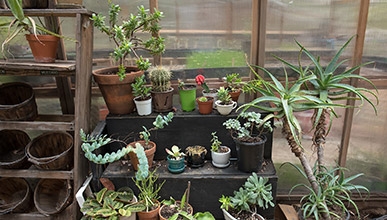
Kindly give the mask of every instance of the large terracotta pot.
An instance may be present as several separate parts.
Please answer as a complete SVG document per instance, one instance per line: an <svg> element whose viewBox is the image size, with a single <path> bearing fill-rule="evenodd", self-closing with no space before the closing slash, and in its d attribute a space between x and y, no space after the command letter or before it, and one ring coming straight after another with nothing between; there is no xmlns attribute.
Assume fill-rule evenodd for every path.
<svg viewBox="0 0 387 220"><path fill-rule="evenodd" d="M135 67L126 67L126 77L120 82L119 77L116 73L118 70L118 66L114 66L116 67L111 67L98 69L93 71L93 77L95 81L98 85L106 104L108 109L111 114L116 114L120 115L125 114L129 114L133 112L135 108L135 105L133 100L134 98L131 84L134 82L135 78L140 76L144 74L144 72L139 70Z"/></svg>
<svg viewBox="0 0 387 220"><path fill-rule="evenodd" d="M51 35L43 35L25 34L26 38L29 43L35 62L48 63L53 63L55 62L57 49L58 47L59 37L58 37Z"/></svg>
<svg viewBox="0 0 387 220"><path fill-rule="evenodd" d="M154 155L156 151L156 143L152 141L149 141L148 146L149 144L149 147L145 147L145 141L141 140L141 141L137 141L129 143L132 147L135 147L135 144L138 142L145 148L145 153L148 160L149 169L151 166L152 168ZM129 154L130 160L134 170L138 171L138 166L139 162L137 157L135 153L131 152Z"/></svg>

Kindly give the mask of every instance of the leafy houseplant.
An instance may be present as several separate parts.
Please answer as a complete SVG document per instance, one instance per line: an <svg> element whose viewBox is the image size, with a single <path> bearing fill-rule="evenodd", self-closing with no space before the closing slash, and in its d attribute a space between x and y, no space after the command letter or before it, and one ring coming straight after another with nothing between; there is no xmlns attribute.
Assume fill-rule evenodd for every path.
<svg viewBox="0 0 387 220"><path fill-rule="evenodd" d="M369 94L378 100L377 95L367 88L355 87L349 84L346 84L344 80L352 79L364 81L376 89L372 82L364 77L353 73L364 65L364 64L345 69L344 72L339 72L339 67L347 60L339 61L341 55L351 40L351 38L341 47L328 64L324 67L320 62L320 58L314 56L298 42L297 43L300 48L300 55L305 54L313 64L314 68L312 69L302 66L300 60L298 65L294 65L280 58L275 57L292 70L296 72L298 76L294 81L290 82L285 71L285 80L284 85L271 73L266 69L261 67L257 67L270 77L270 81L265 80L249 65L257 78L261 79L262 84L254 90L263 96L241 106L244 111L251 107L259 108L268 112L272 112L271 117L282 120L283 126L282 130L287 140L292 152L300 161L304 172L309 182L311 191L309 195L321 195L320 181L319 176L324 174L326 171L322 162L323 154L323 148L333 117L338 117L335 111L335 107L344 108L360 107L347 104L334 103L335 100L348 101L356 99L360 101L362 105L365 101L373 107L376 113L376 105L364 94ZM313 120L313 127L316 128L312 138L317 154L317 172L313 170L302 146L300 137L301 129L299 122L293 113L306 110L314 110ZM325 207L331 208L332 204L328 201L318 201L323 208L315 211L325 219L331 219L331 212L326 211ZM270 102L270 106L264 106L259 104ZM329 128L326 122L329 117ZM338 182L333 182L334 186Z"/></svg>
<svg viewBox="0 0 387 220"><path fill-rule="evenodd" d="M149 77L151 84L152 88L151 91L153 102L153 108L155 112L167 112L172 111L173 107L173 92L174 90L172 86L171 87L171 82L172 72L165 67L163 66L157 66L152 68L151 68L149 72Z"/></svg>
<svg viewBox="0 0 387 220"><path fill-rule="evenodd" d="M226 89L228 90L231 97L233 101L237 102L241 93L242 83L242 79L239 74L240 73L229 73L231 74L227 74L225 78L226 82Z"/></svg>
<svg viewBox="0 0 387 220"><path fill-rule="evenodd" d="M230 163L229 158L230 160L231 150L230 148L226 146L222 146L222 142L221 142L216 134L216 132L212 132L211 135L212 135L211 144L211 153L212 163L215 167L222 168L229 166Z"/></svg>
<svg viewBox="0 0 387 220"><path fill-rule="evenodd" d="M137 199L134 195L133 191L128 187L123 187L116 191L104 188L97 193L94 193L94 197L88 197L82 206L81 211L85 213L81 220L102 219L118 219L119 216L132 216L135 220L135 212L141 211L145 209L145 206L137 201Z"/></svg>
<svg viewBox="0 0 387 220"><path fill-rule="evenodd" d="M185 155L178 146L174 145L173 145L170 150L167 148L165 149L168 155L167 157L168 165L168 170L172 173L180 173L184 171L185 169Z"/></svg>
<svg viewBox="0 0 387 220"><path fill-rule="evenodd" d="M220 87L217 93L217 97L218 99L215 103L217 111L222 115L226 115L230 114L232 110L236 108L237 104L236 102L232 100L228 90L224 87Z"/></svg>
<svg viewBox="0 0 387 220"><path fill-rule="evenodd" d="M133 97L131 85L134 81L136 77L143 75L143 71L148 69L152 65L149 61L138 54L138 50L144 50L153 55L160 54L165 51L164 39L160 37L155 37L160 29L158 23L164 14L156 9L152 14L143 6L139 6L137 15L131 14L126 18L120 16L121 7L109 1L109 17L106 25L105 20L105 16L98 14L93 14L91 19L95 27L105 34L108 38L114 42L116 47L111 55L118 62L118 66L99 69L93 71L93 79L97 82L108 108L110 113L115 114L128 114L133 112L135 105L133 101ZM125 59L131 54L136 58L136 66L125 66ZM149 34L149 39L140 39L136 33L145 33Z"/></svg>
<svg viewBox="0 0 387 220"><path fill-rule="evenodd" d="M258 176L254 171L247 179L243 186L239 188L239 190L234 192L234 196L227 196L223 195L219 200L221 204L221 208L224 214L225 220L248 219L252 220L257 219L263 220L264 218L258 214L258 208L266 209L270 207L268 206L274 207L272 191L272 185L268 183L269 179L265 177Z"/></svg>
<svg viewBox="0 0 387 220"><path fill-rule="evenodd" d="M30 33L26 35L27 40L30 39L39 43L39 45L44 47L44 49L39 49L35 50L35 49L29 40L30 46L36 62L55 62L56 55L56 51L58 44L59 38L63 38L65 37L54 32L49 30L42 25L37 24L37 22L32 17L24 15L23 4L23 0L7 0L7 4L11 11L14 18L13 20L9 22L8 29L8 35L4 40L2 44L2 52L5 58L5 48L8 43L13 40L16 36L25 31ZM46 52L49 57L45 57L37 53L41 51ZM49 53L48 45L52 45L53 49ZM43 45L41 41L48 38L49 40ZM39 34L41 31L45 35Z"/></svg>
<svg viewBox="0 0 387 220"><path fill-rule="evenodd" d="M205 161L205 157L207 153L207 151L205 147L199 145L195 145L193 146L189 146L185 149L185 153L187 157L187 162L189 166L194 168L201 167L204 165Z"/></svg>
<svg viewBox="0 0 387 220"><path fill-rule="evenodd" d="M229 130L231 136L236 144L237 148L238 162L238 169L245 172L258 172L261 168L263 164L264 160L264 146L267 139L265 135L264 136L264 131L268 131L271 132L272 130L271 122L266 118L262 119L260 113L254 112L241 112L236 119L231 118L224 122L223 124L227 130ZM239 121L243 119L243 122Z"/></svg>
<svg viewBox="0 0 387 220"><path fill-rule="evenodd" d="M138 195L139 199L139 203L142 203L146 207L144 211L139 211L138 215L140 219L154 219L158 216L158 212L160 207L160 202L157 200L160 198L159 194L158 194L162 187L165 181L161 182L162 183L157 183L158 179L157 169L152 170L154 171L149 172L149 174L146 178L138 179L137 178L132 180L136 183L135 184L139 190L140 191Z"/></svg>
<svg viewBox="0 0 387 220"><path fill-rule="evenodd" d="M134 101L136 106L137 112L140 115L148 115L152 113L152 98L150 93L151 87L147 86L146 84L145 75L141 75L141 76L135 78L135 82L131 84L132 86L134 97L135 95Z"/></svg>
<svg viewBox="0 0 387 220"><path fill-rule="evenodd" d="M211 114L213 109L214 98L210 96L203 96L196 98L196 101L198 105L198 109L200 114Z"/></svg>

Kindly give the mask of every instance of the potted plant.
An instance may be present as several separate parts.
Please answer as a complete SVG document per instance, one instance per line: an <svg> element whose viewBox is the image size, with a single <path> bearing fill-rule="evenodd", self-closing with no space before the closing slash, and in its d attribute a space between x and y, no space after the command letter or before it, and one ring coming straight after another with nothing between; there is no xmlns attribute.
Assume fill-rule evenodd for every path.
<svg viewBox="0 0 387 220"><path fill-rule="evenodd" d="M238 159L238 169L244 172L257 172L261 170L264 160L264 146L267 139L263 132L267 131L271 132L272 130L271 122L266 119L267 118L262 119L260 113L254 112L241 112L237 118L231 118L224 122L223 124L227 130L229 130L231 136L236 144L236 147ZM242 122L239 120L243 120Z"/></svg>
<svg viewBox="0 0 387 220"><path fill-rule="evenodd" d="M223 87L220 87L217 94L218 98L218 99L215 103L217 111L222 115L229 115L233 109L235 109L237 106L237 102L233 101L232 100L228 90Z"/></svg>
<svg viewBox="0 0 387 220"><path fill-rule="evenodd" d="M234 192L234 196L227 196L223 195L219 200L221 204L221 208L224 214L224 218L227 220L245 219L258 220L265 220L262 216L258 214L258 208L266 209L270 206L274 207L275 205L273 201L272 189L272 185L268 183L269 179L266 177L259 176L254 171L247 179L243 186L239 188L239 190Z"/></svg>
<svg viewBox="0 0 387 220"><path fill-rule="evenodd" d="M131 142L128 145L135 147L137 143L139 143L144 147L149 167L152 167L153 163L153 160L156 149L156 143L150 140L151 132L160 129L162 129L172 121L174 115L173 112L169 112L166 116L160 114L156 117L154 122L153 123L154 127L150 128L149 129L144 126L143 127L143 131L139 132L139 137L140 135L141 140ZM133 166L134 170L138 170L137 166L139 163L138 159L136 154L132 152L129 152L129 155L132 166Z"/></svg>
<svg viewBox="0 0 387 220"><path fill-rule="evenodd" d="M195 145L193 146L189 146L185 149L185 153L187 158L187 162L188 166L195 168L204 166L205 161L205 157L207 153L207 151L205 147L199 145Z"/></svg>
<svg viewBox="0 0 387 220"><path fill-rule="evenodd" d="M224 168L229 166L230 164L230 160L231 150L230 148L226 146L222 146L222 142L221 142L216 134L216 132L212 132L211 135L212 135L211 144L211 154L212 162L213 166L220 168Z"/></svg>
<svg viewBox="0 0 387 220"><path fill-rule="evenodd" d="M95 27L107 36L111 40L115 43L116 47L111 55L118 62L118 66L99 69L93 71L93 78L97 83L106 103L109 112L113 114L127 114L132 113L135 107L131 85L134 81L136 77L143 75L143 71L148 69L152 65L149 61L138 54L138 50L144 50L153 55L162 53L165 48L164 43L164 39L160 37L155 37L160 29L158 23L164 14L156 9L152 14L143 6L139 6L137 15L131 14L125 19L120 16L121 6L110 2L109 11L109 18L107 23L105 23L105 16L98 14L93 14L91 18ZM137 66L125 66L125 59L131 54L135 57ZM140 39L136 33L149 33L149 39Z"/></svg>
<svg viewBox="0 0 387 220"><path fill-rule="evenodd" d="M210 96L203 96L196 98L196 101L198 105L198 109L200 114L211 114L213 109L214 98Z"/></svg>
<svg viewBox="0 0 387 220"><path fill-rule="evenodd" d="M177 217L182 216L183 219L190 219L190 216L193 216L193 207L189 204L189 200L190 182L188 182L188 186L183 195L180 201L176 200L172 197L171 196L169 200L164 200L162 201L162 205L159 211L159 216L160 220L180 219Z"/></svg>
<svg viewBox="0 0 387 220"><path fill-rule="evenodd" d="M146 178L136 179L132 179L139 190L138 198L139 196L139 202L146 206L144 210L137 213L140 220L158 220L158 214L160 207L160 203L158 200L160 197L158 193L161 189L165 181L157 183L158 179L157 169L152 170Z"/></svg>
<svg viewBox="0 0 387 220"><path fill-rule="evenodd" d="M145 75L142 75L135 78L135 82L130 85L132 85L133 93L135 97L134 100L136 107L137 113L141 116L146 115L150 115L152 112L152 97L150 93L151 87L147 86L146 85Z"/></svg>
<svg viewBox="0 0 387 220"><path fill-rule="evenodd" d="M202 87L203 89L202 93L203 95L204 96L208 96L213 97L214 102L212 107L215 108L215 102L217 99L217 89L212 88L210 89L206 83L204 75L200 74L199 74L195 77L195 81L197 85Z"/></svg>
<svg viewBox="0 0 387 220"><path fill-rule="evenodd" d="M152 68L149 72L149 77L152 87L151 92L153 103L153 108L155 112L167 112L172 111L173 107L173 95L174 89L171 85L170 81L172 76L172 72L163 66L157 66Z"/></svg>
<svg viewBox="0 0 387 220"><path fill-rule="evenodd" d="M179 78L178 83L179 96L181 105L181 107L182 111L189 112L195 110L196 90L196 86L193 84L186 84L181 80Z"/></svg>
<svg viewBox="0 0 387 220"><path fill-rule="evenodd" d="M14 0L10 1L8 0L7 4L12 13L14 17L14 20L10 21L8 27L8 34L2 44L2 52L5 58L6 57L5 52L6 45L18 35L24 31L28 32L30 34L26 34L26 40L30 43L30 47L34 57L35 62L41 62L50 63L55 62L57 47L58 49L58 43L60 38L64 38L64 36L58 34L54 31L51 31L47 28L42 25L37 24L37 22L32 17L24 15L23 4L23 0Z"/></svg>
<svg viewBox="0 0 387 220"><path fill-rule="evenodd" d="M242 79L239 74L240 73L229 73L231 74L226 74L225 81L226 79L226 89L228 90L231 97L233 101L237 102L241 93L242 83Z"/></svg>
<svg viewBox="0 0 387 220"><path fill-rule="evenodd" d="M120 219L132 220L136 220L136 212L144 210L145 206L141 203L138 202L131 188L127 187L123 187L116 191L105 188L96 193L94 193L94 197L88 197L81 207L80 211L84 213L82 220L101 219Z"/></svg>
<svg viewBox="0 0 387 220"><path fill-rule="evenodd" d="M319 58L314 57L307 49L297 42L301 49L300 53L305 54L313 64L314 68L310 71L309 66L305 67L299 62L298 66L292 64L280 58L276 57L280 61L299 75L294 81L290 82L288 77L285 77L284 85L271 73L266 69L258 66L256 67L269 76L270 81L265 80L249 65L252 71L262 82L260 86L255 87L255 91L263 95L258 98L241 106L244 111L252 107L261 109L272 113L268 116L282 120L283 126L282 130L287 140L292 152L300 161L303 170L310 185L310 191L309 195L321 195L320 179L319 175L326 175L326 170L323 163L323 148L333 117L337 117L335 110L336 107L345 108L361 107L363 102L368 102L377 113L375 104L365 95L368 94L378 99L376 94L367 88L355 87L344 82L349 79L357 79L365 81L375 88L372 82L366 78L353 72L365 64L358 65L350 68L346 68L343 72L338 72L338 67L345 62L340 60L341 55L351 39L349 39L338 51L327 65L322 66ZM297 119L294 115L294 112L309 110L310 109L314 110L313 123L315 130L312 138L317 156L316 167L314 171L309 161L306 155L300 139L301 127ZM319 204L318 213L323 219L331 219L332 205L329 200L323 200L313 204L315 205ZM334 100L352 100L357 99L362 103L356 106L339 103L334 103ZM270 102L270 106L259 104ZM341 175L334 178L343 178ZM325 122L329 119L328 123Z"/></svg>
<svg viewBox="0 0 387 220"><path fill-rule="evenodd" d="M168 155L167 154L168 170L172 173L180 173L184 171L185 169L185 155L178 146L174 145L173 145L170 150L167 148L165 149Z"/></svg>

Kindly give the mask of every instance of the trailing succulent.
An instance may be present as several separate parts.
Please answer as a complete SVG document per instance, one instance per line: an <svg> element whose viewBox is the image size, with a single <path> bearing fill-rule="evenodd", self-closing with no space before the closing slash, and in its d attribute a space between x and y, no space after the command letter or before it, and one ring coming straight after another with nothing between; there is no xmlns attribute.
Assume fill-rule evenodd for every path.
<svg viewBox="0 0 387 220"><path fill-rule="evenodd" d="M110 138L106 135L100 135L94 136L87 134L86 135L82 129L80 131L80 135L82 142L81 149L85 152L85 156L88 160L97 164L102 164L111 163L120 159L126 155L130 152L134 152L137 156L139 160L139 167L136 173L136 178L142 179L148 176L148 164L144 149L144 148L140 143L136 143L135 148L129 145L120 149L116 152L108 153L102 156L101 154L97 155L93 152L98 149L106 145L115 141L120 142L124 142L119 140Z"/></svg>

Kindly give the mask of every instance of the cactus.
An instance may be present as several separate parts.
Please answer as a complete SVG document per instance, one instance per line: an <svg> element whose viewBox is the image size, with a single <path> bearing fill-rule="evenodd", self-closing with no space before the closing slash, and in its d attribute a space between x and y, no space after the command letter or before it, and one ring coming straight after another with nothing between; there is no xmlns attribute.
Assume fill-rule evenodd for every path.
<svg viewBox="0 0 387 220"><path fill-rule="evenodd" d="M150 80L152 85L152 90L156 92L164 92L169 90L171 86L170 80L171 80L172 73L169 70L162 66L157 66L150 70L149 75Z"/></svg>

